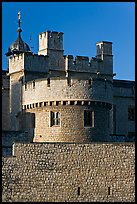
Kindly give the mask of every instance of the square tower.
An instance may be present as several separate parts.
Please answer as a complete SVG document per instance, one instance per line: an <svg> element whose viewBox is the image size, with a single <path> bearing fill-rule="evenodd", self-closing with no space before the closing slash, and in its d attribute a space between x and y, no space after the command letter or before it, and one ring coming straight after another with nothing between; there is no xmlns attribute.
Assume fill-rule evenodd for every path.
<svg viewBox="0 0 137 204"><path fill-rule="evenodd" d="M112 75L113 73L113 62L112 47L112 42L103 41L101 42L97 42L96 45L96 52L97 56L96 54L97 59L101 59L103 62L103 68L105 73L108 74Z"/></svg>
<svg viewBox="0 0 137 204"><path fill-rule="evenodd" d="M63 48L63 34L62 32L58 32L52 31L54 32L49 31L45 31L47 32L44 32L40 34L39 35L39 50L38 54L41 55L48 55L53 51L59 51L63 52L64 51Z"/></svg>

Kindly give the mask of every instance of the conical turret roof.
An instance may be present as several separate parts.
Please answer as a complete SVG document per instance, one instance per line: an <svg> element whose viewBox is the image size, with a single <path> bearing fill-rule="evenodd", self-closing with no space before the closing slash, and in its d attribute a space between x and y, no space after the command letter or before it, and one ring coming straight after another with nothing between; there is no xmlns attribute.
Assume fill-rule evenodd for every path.
<svg viewBox="0 0 137 204"><path fill-rule="evenodd" d="M7 51L6 56L10 56L10 55L22 53L27 52L31 52L29 46L22 40L21 35L22 29L20 27L20 12L18 12L18 27L17 31L18 33L18 37L15 41L15 42L12 43L8 49L8 53Z"/></svg>

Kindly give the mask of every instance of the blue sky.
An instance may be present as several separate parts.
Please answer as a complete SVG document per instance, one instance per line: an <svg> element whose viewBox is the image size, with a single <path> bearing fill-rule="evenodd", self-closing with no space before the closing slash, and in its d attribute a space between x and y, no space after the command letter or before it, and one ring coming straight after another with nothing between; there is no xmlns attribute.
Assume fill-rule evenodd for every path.
<svg viewBox="0 0 137 204"><path fill-rule="evenodd" d="M21 13L21 17L22 39L31 47L33 52L36 53L38 52L38 34L47 30L63 32L64 34L64 55L83 56L94 57L96 54L96 42L101 41L109 41L113 42L114 67L113 68L116 75L115 79L131 80L135 80L135 2L3 2L2 5L2 67L5 71L7 68L7 59L5 54L8 50L8 47L16 40L17 36L17 14L19 10Z"/></svg>

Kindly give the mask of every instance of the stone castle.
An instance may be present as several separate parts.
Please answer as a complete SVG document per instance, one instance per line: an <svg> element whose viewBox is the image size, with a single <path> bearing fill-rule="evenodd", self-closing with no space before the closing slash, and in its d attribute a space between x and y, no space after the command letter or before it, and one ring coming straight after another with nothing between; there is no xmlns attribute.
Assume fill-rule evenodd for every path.
<svg viewBox="0 0 137 204"><path fill-rule="evenodd" d="M63 32L47 31L39 34L39 49L38 54L33 54L28 45L21 39L20 14L18 12L18 38L9 48L6 54L8 58L8 71L2 71L2 124L3 166L3 200L8 201L112 201L134 201L134 150L135 130L135 81L120 80L112 79L115 75L113 72L113 63L112 42L103 41L96 43L96 57L75 56L75 60L72 55L64 55L63 44ZM37 172L38 178L34 178L34 171ZM40 182L39 186L35 187L35 184ZM119 176L124 173L120 181ZM122 160L126 166L121 165ZM111 186L115 189L113 194ZM107 177L103 172L105 169ZM46 177L42 177L43 172ZM116 180L113 184L111 180ZM102 177L102 185L100 180Z"/></svg>

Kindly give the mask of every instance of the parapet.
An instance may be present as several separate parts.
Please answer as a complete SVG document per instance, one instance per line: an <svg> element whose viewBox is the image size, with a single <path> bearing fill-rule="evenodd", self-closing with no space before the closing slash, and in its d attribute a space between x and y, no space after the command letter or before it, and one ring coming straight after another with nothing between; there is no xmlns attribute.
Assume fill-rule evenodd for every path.
<svg viewBox="0 0 137 204"><path fill-rule="evenodd" d="M76 56L75 58L71 55L66 55L68 56L64 56L65 60L65 70L82 72L89 72L94 73L98 68L98 62L103 60L99 60L96 58L89 59L89 57L85 56Z"/></svg>

